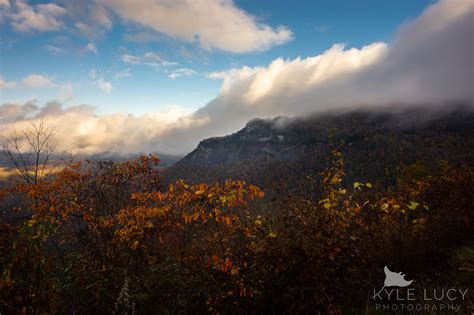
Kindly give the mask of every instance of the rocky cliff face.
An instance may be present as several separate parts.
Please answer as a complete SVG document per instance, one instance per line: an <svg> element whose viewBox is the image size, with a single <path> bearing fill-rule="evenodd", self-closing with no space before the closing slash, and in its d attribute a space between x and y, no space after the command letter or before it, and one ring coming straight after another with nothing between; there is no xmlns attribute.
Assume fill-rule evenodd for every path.
<svg viewBox="0 0 474 315"><path fill-rule="evenodd" d="M387 181L397 172L391 167L399 164L406 165L421 160L430 163L444 159L459 163L464 162L471 163L474 159L474 115L472 111L461 109L444 114L440 113L429 115L421 109L415 109L408 112L394 114L390 113L356 112L341 114L330 114L313 117L293 119L281 117L267 120L257 119L252 120L241 130L231 135L203 140L195 150L166 170L165 176L168 181L182 178L192 182L222 180L226 178L237 178L261 184L271 181L289 180L319 173L328 163L330 149L334 147L341 148L346 156L346 171L349 179L358 178Z"/></svg>
<svg viewBox="0 0 474 315"><path fill-rule="evenodd" d="M289 129L278 126L278 121L283 120L283 117L271 120L264 120L258 119L250 121L243 129L236 133L228 136L222 137L211 138L201 141L196 149L175 165L177 166L191 164L195 166L215 166L219 165L223 166L230 165L246 160L251 160L256 158L260 158L265 156L284 161L291 161L299 158L299 143L288 134ZM297 145L298 150L295 150Z"/></svg>

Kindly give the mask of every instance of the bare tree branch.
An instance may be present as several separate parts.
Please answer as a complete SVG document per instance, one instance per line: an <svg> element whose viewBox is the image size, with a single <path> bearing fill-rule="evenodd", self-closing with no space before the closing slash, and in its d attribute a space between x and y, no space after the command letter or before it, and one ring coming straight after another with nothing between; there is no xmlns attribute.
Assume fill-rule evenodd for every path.
<svg viewBox="0 0 474 315"><path fill-rule="evenodd" d="M28 184L35 184L40 182L56 171L60 164L67 168L73 161L77 154L70 155L68 160L53 156L56 146L53 140L55 134L53 128L47 127L45 119L41 119L36 123L31 122L29 126L19 134L15 129L4 139L3 148L4 154L16 170L20 178Z"/></svg>

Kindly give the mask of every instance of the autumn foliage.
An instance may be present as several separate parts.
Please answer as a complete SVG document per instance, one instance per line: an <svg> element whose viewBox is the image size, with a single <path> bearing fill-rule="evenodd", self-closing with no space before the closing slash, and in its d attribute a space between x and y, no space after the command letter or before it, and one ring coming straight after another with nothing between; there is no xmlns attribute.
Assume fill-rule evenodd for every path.
<svg viewBox="0 0 474 315"><path fill-rule="evenodd" d="M437 169L421 172L408 168L401 174L397 186L381 192L375 183L363 182L345 183L344 156L335 149L329 166L318 181L322 196L316 200L296 195L279 198L271 209L261 189L238 180L229 180L220 183L190 185L181 180L166 185L161 182L157 156L145 156L129 162L79 162L36 183L16 182L0 192L1 201L13 205L1 217L0 252L0 312L5 313L138 313L214 312L219 313L275 312L320 312L334 314L346 309L365 307L367 290L379 281L378 272L384 264L396 265L407 272L416 273L422 268L436 274L440 264L448 264L450 251L472 241L474 172L468 167L454 168L442 162ZM432 255L447 256L437 262L430 259Z"/></svg>

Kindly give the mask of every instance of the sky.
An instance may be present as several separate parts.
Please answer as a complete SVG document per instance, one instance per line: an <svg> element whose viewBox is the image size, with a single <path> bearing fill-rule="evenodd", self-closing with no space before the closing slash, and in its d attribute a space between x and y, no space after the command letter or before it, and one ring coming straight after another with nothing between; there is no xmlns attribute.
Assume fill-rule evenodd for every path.
<svg viewBox="0 0 474 315"><path fill-rule="evenodd" d="M155 152L186 154L204 138L224 135L242 128L248 120L257 117L291 116L304 115L324 110L409 104L438 104L456 101L473 102L473 6L471 0L397 0L337 1L241 0L80 0L46 1L0 0L1 51L0 55L0 135L44 116L57 130L56 135L59 150L79 149L86 154L108 153L119 154Z"/></svg>

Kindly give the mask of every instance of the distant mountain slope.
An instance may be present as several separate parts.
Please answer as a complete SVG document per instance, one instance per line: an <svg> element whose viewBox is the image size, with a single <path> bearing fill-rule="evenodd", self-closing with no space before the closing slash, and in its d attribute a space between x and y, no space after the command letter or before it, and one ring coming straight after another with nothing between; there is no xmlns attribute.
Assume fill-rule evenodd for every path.
<svg viewBox="0 0 474 315"><path fill-rule="evenodd" d="M135 159L144 154L143 152L139 154L130 154L125 156L105 154L87 155L81 155L77 157L77 160L104 161L105 160L116 162L121 162ZM160 162L159 167L162 168L168 167L174 164L182 158L182 156L173 155L156 152L151 153L160 157Z"/></svg>
<svg viewBox="0 0 474 315"><path fill-rule="evenodd" d="M86 155L80 154L80 150L79 153L74 158L75 161L85 160L96 161L103 161L105 160L117 162L121 162L138 158L142 154L131 154L127 156L123 156L106 154ZM168 167L174 164L180 160L181 156L172 155L160 153L153 153L159 156L160 160L160 167ZM14 166L12 162L7 157L4 151L0 149L0 167L8 169L12 168ZM71 158L71 154L53 154L51 157L52 162L57 161L64 160L69 161L67 160Z"/></svg>
<svg viewBox="0 0 474 315"><path fill-rule="evenodd" d="M310 176L317 176L327 164L331 147L339 147L345 153L347 180L363 179L380 182L388 185L394 182L395 176L402 166L421 161L432 164L444 159L456 164L465 163L473 165L474 161L474 112L466 108L460 107L448 113L428 112L422 108L416 108L396 113L362 111L339 114L328 114L305 118L277 118L268 120L256 119L251 121L241 130L229 136L212 138L201 141L197 148L164 172L165 180L170 181L181 178L191 182L205 181L209 182L229 178L243 179L263 187L270 185L296 185L300 179Z"/></svg>

